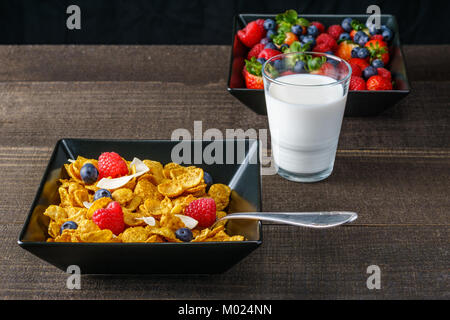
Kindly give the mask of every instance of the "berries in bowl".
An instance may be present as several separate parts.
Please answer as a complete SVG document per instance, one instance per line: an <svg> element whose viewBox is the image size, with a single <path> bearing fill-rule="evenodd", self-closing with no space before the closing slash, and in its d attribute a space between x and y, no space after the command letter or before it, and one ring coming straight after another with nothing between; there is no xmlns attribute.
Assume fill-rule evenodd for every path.
<svg viewBox="0 0 450 320"><path fill-rule="evenodd" d="M320 52L335 55L349 62L354 70L352 76L361 78L354 81L348 95L345 116L375 116L392 106L408 94L410 90L395 17L391 15L381 15L381 29L376 29L366 23L368 15L300 15L292 9L277 15L240 14L235 17L233 35L233 41L228 86L228 91L248 107L259 114L266 114L266 110L261 71L263 65L268 58L278 54L297 51ZM367 81L373 76L379 76L386 80L370 81L371 85L367 87ZM244 43L249 43L248 38L252 38L253 46L248 48ZM309 71L311 66L298 66L299 73L304 68ZM253 38L250 32L255 29L259 30ZM323 66L317 64L312 67L319 69ZM274 61L274 68L281 67Z"/></svg>

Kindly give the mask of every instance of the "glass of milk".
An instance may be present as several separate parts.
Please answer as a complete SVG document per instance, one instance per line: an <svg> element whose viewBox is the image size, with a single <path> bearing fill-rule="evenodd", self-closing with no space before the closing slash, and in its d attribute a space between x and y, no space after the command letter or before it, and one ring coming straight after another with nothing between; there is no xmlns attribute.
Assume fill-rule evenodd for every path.
<svg viewBox="0 0 450 320"><path fill-rule="evenodd" d="M265 62L262 68L265 95L271 139L272 152L278 174L290 180L300 182L315 182L325 179L332 173L347 96L352 67L345 61L337 57L323 53L305 52L295 52L275 56Z"/></svg>

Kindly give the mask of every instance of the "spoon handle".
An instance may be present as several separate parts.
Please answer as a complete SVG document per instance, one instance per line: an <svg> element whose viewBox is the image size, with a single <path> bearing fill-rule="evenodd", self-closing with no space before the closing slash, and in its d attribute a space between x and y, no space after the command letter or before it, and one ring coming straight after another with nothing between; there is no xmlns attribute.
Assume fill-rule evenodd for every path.
<svg viewBox="0 0 450 320"><path fill-rule="evenodd" d="M234 213L228 215L215 222L217 223L223 220L242 219L259 220L283 223L298 226L314 228L328 228L354 221L357 217L357 213L344 211L331 211L329 212L256 212Z"/></svg>

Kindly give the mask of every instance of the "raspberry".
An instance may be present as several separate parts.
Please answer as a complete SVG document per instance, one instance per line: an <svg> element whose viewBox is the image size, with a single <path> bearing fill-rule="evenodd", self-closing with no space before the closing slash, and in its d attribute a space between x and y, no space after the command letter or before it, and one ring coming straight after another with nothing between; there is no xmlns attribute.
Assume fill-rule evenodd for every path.
<svg viewBox="0 0 450 320"><path fill-rule="evenodd" d="M316 41L317 45L321 45L323 44L327 46L331 51L335 51L337 47L337 43L335 39L333 37L326 33L321 33L316 39Z"/></svg>
<svg viewBox="0 0 450 320"><path fill-rule="evenodd" d="M253 57L257 58L261 51L264 50L265 46L264 44L259 43L252 47L252 48L249 52L247 56L248 61L249 60Z"/></svg>
<svg viewBox="0 0 450 320"><path fill-rule="evenodd" d="M391 72L384 68L377 68L377 71L378 75L379 75L384 78L389 79L387 80L391 81Z"/></svg>
<svg viewBox="0 0 450 320"><path fill-rule="evenodd" d="M107 177L115 178L123 176L128 174L128 167L126 163L120 156L120 155L114 152L105 152L100 155L98 161L99 175L99 179Z"/></svg>
<svg viewBox="0 0 450 320"><path fill-rule="evenodd" d="M184 214L193 218L198 221L198 225L202 228L206 228L211 226L215 222L216 218L216 205L214 199L210 198L202 198L191 202L185 209Z"/></svg>
<svg viewBox="0 0 450 320"><path fill-rule="evenodd" d="M384 40L382 35L378 34L371 36L370 40L379 40L383 41Z"/></svg>
<svg viewBox="0 0 450 320"><path fill-rule="evenodd" d="M97 224L100 229L108 229L112 231L116 235L120 234L124 230L125 226L124 222L122 209L119 203L114 201L109 203L105 208L96 210L93 214L92 219L95 224Z"/></svg>
<svg viewBox="0 0 450 320"><path fill-rule="evenodd" d="M363 78L356 76L352 76L350 82L349 89L352 90L366 90L366 84Z"/></svg>
<svg viewBox="0 0 450 320"><path fill-rule="evenodd" d="M340 34L344 32L344 29L339 25L332 25L328 28L327 33L330 35L336 40L338 40L340 35Z"/></svg>

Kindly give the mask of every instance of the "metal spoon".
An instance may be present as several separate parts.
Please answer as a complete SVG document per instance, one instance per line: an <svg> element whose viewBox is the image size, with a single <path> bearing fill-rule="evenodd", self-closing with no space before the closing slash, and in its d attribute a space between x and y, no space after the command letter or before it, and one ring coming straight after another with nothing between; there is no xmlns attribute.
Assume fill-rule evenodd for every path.
<svg viewBox="0 0 450 320"><path fill-rule="evenodd" d="M241 219L259 220L276 222L305 227L314 228L328 228L333 227L354 221L357 217L357 213L353 212L339 211L332 211L330 212L255 212L233 213L219 219L215 223L212 227L213 227L219 222L224 220Z"/></svg>

